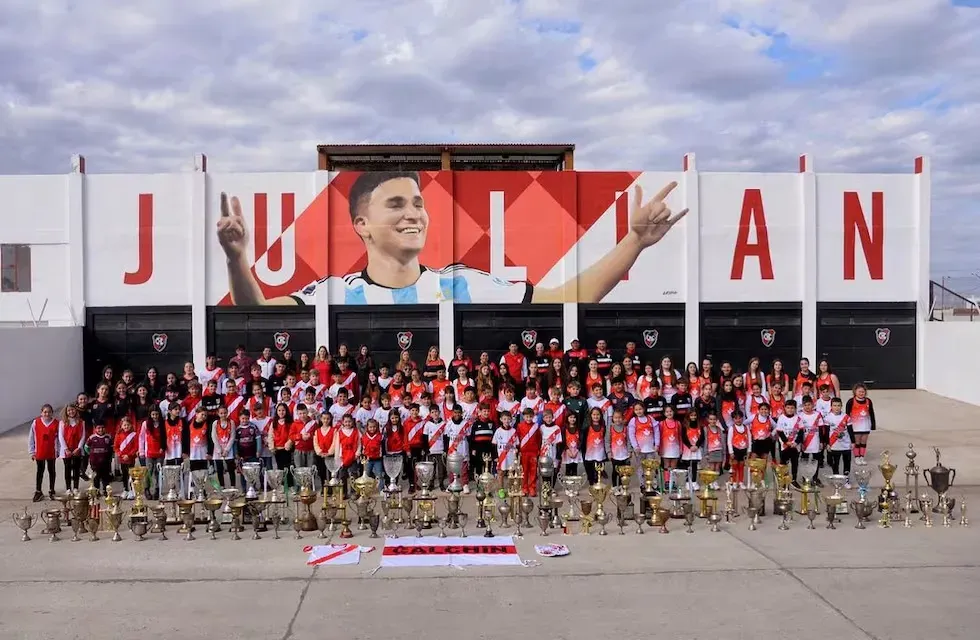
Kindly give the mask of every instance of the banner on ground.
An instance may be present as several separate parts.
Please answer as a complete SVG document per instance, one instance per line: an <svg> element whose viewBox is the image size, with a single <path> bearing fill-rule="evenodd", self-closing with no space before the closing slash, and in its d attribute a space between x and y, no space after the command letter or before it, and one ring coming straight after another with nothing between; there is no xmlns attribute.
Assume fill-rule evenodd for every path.
<svg viewBox="0 0 980 640"><path fill-rule="evenodd" d="M488 565L503 566L508 565L523 566L512 536L505 536L485 538L472 538L427 536L427 537L385 539L380 567L456 566L467 566Z"/></svg>
<svg viewBox="0 0 980 640"><path fill-rule="evenodd" d="M366 547L354 544L332 544L328 545L305 546L303 551L308 554L307 566L328 565L355 565L359 563L360 553L373 551L375 547Z"/></svg>

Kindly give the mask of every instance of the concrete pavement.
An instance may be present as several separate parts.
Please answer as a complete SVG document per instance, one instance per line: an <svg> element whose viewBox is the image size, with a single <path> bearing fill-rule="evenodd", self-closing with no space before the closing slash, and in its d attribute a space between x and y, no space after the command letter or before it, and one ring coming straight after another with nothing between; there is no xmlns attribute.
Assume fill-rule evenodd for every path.
<svg viewBox="0 0 980 640"><path fill-rule="evenodd" d="M868 638L976 638L980 627L980 610L974 600L980 586L980 519L971 527L902 528L855 530L852 515L834 530L807 530L798 519L787 532L777 530L778 521L770 516L752 533L744 516L713 534L699 520L690 536L674 520L671 534L567 536L530 534L517 544L522 558L542 562L530 567L387 569L368 575L378 565L382 540L370 540L360 531L354 541L380 548L362 556L360 566L308 568L301 547L317 542L311 537L232 541L224 531L217 540L182 541L173 531L169 541L135 542L127 532L123 542L48 543L35 527L31 543L22 543L8 516L0 527L0 638L89 638L96 635L142 638L430 638L434 640L501 637L565 638L602 637L752 638L776 633L801 640ZM980 409L918 392L876 392L874 396L882 426L873 436L868 462L876 461L882 446L891 448L901 469L906 442L915 442L921 466L932 466L931 444L942 447L944 464L958 468L960 491L980 518L980 486L980 453ZM32 490L32 466L23 460L26 437L20 430L0 437L0 508L23 508ZM533 544L558 541L571 547L571 556L552 559L536 558ZM32 512L51 504L29 505Z"/></svg>

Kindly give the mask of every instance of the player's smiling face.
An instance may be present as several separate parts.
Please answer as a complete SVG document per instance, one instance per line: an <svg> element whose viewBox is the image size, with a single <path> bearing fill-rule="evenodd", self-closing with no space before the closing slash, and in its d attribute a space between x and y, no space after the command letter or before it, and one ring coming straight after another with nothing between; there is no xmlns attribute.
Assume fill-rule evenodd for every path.
<svg viewBox="0 0 980 640"><path fill-rule="evenodd" d="M364 204L354 222L356 230L366 243L374 245L379 251L390 255L415 256L424 248L429 218L418 184L410 178L397 178L383 183L376 188Z"/></svg>

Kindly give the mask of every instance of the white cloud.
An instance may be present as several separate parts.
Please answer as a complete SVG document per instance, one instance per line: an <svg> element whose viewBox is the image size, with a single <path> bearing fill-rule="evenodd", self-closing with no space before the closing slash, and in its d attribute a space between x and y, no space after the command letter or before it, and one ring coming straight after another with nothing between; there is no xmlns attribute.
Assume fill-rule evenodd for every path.
<svg viewBox="0 0 980 640"><path fill-rule="evenodd" d="M184 167L194 152L207 152L212 169L289 170L314 167L314 142L536 141L577 142L577 167L675 169L684 151L697 151L700 167L710 170L792 170L798 153L811 152L821 170L909 171L915 154L930 154L934 170L933 255L937 274L980 269L975 247L980 239L980 131L980 25L980 10L954 6L951 0L606 0L487 0L479 3L438 0L275 0L132 0L5 0L0 13L0 173L62 172L71 153L85 153L92 171L166 171ZM596 65L586 71L579 60L585 53Z"/></svg>

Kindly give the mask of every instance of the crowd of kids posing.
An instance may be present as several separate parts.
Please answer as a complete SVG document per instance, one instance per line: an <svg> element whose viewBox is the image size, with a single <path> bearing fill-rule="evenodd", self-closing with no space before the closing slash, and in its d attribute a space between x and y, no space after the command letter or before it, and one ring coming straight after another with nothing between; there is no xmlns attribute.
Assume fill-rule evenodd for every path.
<svg viewBox="0 0 980 640"><path fill-rule="evenodd" d="M365 346L354 356L343 344L336 355L321 348L313 358L304 353L295 361L287 350L277 362L268 348L254 361L241 348L224 369L211 354L203 371L188 362L182 374L169 373L163 381L153 368L139 384L127 369L118 380L107 367L93 397L83 393L57 417L49 404L30 425L29 452L36 465L35 501L43 500L42 483L46 472L50 499L55 499L56 459L62 459L65 490L79 491L79 480L90 480L101 490L121 481L123 499L135 498L127 471L138 462L148 468L147 498L159 499L158 464L181 464L189 471L212 469L221 487L241 485L240 469L243 462L261 462L264 469L285 468L287 487L293 487L288 471L293 466L316 466L321 481L327 477L325 459L335 458L341 481L363 471L384 481L384 456L402 456L410 493L417 490L413 463L428 459L436 462L436 484L444 489L447 483L446 454L463 456L463 493L469 493L469 479L489 467L492 473L503 473L521 463L525 494L535 496L538 458L545 454L556 460L556 473L584 474L595 484L599 469L659 457L667 484L671 469L686 468L694 490L700 464L719 472L731 471L728 481L744 488L747 458L774 458L789 466L796 486L800 460L817 460L816 484L825 461L834 472L849 475L852 463L863 465L869 432L876 428L874 408L863 384L854 385L852 397L842 402L839 382L825 359L814 372L805 358L792 378L777 359L766 373L754 357L740 374L726 361L716 368L709 358L678 371L667 356L658 365L642 362L631 342L617 358L601 340L593 350L581 349L577 340L563 353L554 339L548 347L538 344L529 356L515 344L495 363L484 352L475 364L459 347L448 367L433 346L420 367L405 350L396 366L374 365Z"/></svg>

